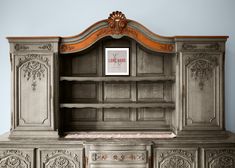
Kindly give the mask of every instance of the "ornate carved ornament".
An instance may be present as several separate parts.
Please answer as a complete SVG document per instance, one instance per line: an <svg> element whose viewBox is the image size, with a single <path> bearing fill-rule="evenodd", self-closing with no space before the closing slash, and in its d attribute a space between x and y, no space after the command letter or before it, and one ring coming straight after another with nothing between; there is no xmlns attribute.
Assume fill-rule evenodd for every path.
<svg viewBox="0 0 235 168"><path fill-rule="evenodd" d="M114 38L120 38L126 36L136 40L138 42L147 48L154 51L166 53L173 53L175 47L174 42L174 38L168 37L163 37L155 34L150 31L140 24L134 21L127 19L123 13L119 11L116 11L111 13L108 19L98 22L90 27L82 33L76 36L71 37L67 38L62 38L60 48L60 53L68 53L77 52L85 49L89 47L97 41L105 37L110 36Z"/></svg>
<svg viewBox="0 0 235 168"><path fill-rule="evenodd" d="M146 152L95 152L91 154L91 159L93 162L100 161L105 161L124 162L128 161L135 162L135 161L146 162L147 159Z"/></svg>
<svg viewBox="0 0 235 168"><path fill-rule="evenodd" d="M18 150L6 150L8 151L4 151L2 155L0 155L0 167L3 168L31 168L30 156L28 154L24 154L24 153Z"/></svg>
<svg viewBox="0 0 235 168"><path fill-rule="evenodd" d="M45 76L46 71L49 66L49 62L48 58L42 56L38 54L29 54L22 59L21 57L19 60L18 68L19 67L21 67L24 74L24 77L28 80L26 81L31 81L32 90L34 91L36 90L37 82L38 81L42 80Z"/></svg>
<svg viewBox="0 0 235 168"><path fill-rule="evenodd" d="M128 22L125 16L122 12L118 11L114 11L116 12L112 12L109 17L108 20L109 26L111 29L113 34L121 34L123 30L127 25L127 21Z"/></svg>
<svg viewBox="0 0 235 168"><path fill-rule="evenodd" d="M194 152L187 151L185 150L178 149L174 149L172 150L162 151L159 156L159 162L157 162L161 165L158 167L165 168L192 168L195 161L195 156Z"/></svg>
<svg viewBox="0 0 235 168"><path fill-rule="evenodd" d="M210 79L213 75L213 71L216 66L218 65L218 61L216 57L217 56L213 56L206 53L197 53L190 56L189 55L185 61L186 66L190 64L190 69L192 78L197 81L198 81L200 90L203 90L205 82Z"/></svg>
<svg viewBox="0 0 235 168"><path fill-rule="evenodd" d="M178 149L174 149L172 150L162 151L159 156L159 160L162 161L167 158L174 156L182 156L180 157L185 158L191 162L194 162L195 156L196 155L192 152L184 150Z"/></svg>
<svg viewBox="0 0 235 168"><path fill-rule="evenodd" d="M220 49L220 44L218 43L184 43L182 46L182 50L185 51L198 51L198 52L202 51L200 52L205 51L203 52L208 51L220 51L221 47Z"/></svg>
<svg viewBox="0 0 235 168"><path fill-rule="evenodd" d="M233 149L223 149L219 150L213 149L214 150L210 150L206 151L206 156L209 163L209 168L224 168L222 167L229 168L234 168L235 166L235 150Z"/></svg>
<svg viewBox="0 0 235 168"><path fill-rule="evenodd" d="M73 154L70 152L66 150L58 150L51 152L52 153L46 155L43 162L46 164L45 168L78 168L80 167L80 163L79 156L77 154Z"/></svg>
<svg viewBox="0 0 235 168"><path fill-rule="evenodd" d="M16 43L14 46L15 51L19 52L20 51L52 51L53 49L53 45L51 43L41 44L32 44L20 43Z"/></svg>
<svg viewBox="0 0 235 168"><path fill-rule="evenodd" d="M191 166L191 164L185 159L179 156L174 156L170 157L166 159L161 163L159 167L164 168L193 168L193 166Z"/></svg>

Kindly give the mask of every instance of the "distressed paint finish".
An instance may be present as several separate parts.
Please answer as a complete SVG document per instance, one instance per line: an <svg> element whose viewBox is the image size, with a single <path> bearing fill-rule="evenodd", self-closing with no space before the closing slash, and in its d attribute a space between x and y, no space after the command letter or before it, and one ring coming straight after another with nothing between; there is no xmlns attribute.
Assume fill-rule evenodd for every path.
<svg viewBox="0 0 235 168"><path fill-rule="evenodd" d="M217 148L204 148L203 151L203 155L204 163L203 168L234 168L235 166L235 148L224 148L221 147Z"/></svg>
<svg viewBox="0 0 235 168"><path fill-rule="evenodd" d="M114 38L120 38L124 36L126 36L136 40L138 42L147 48L154 51L161 52L169 53L173 53L175 47L173 41L172 43L173 38L163 38L165 42L161 42L161 37L152 33L149 30L148 33L146 33L140 29L144 27L138 23L131 20L126 19L125 15L120 12L116 11L116 12L111 13L109 18L105 20L98 22L85 31L81 34L80 35L68 38L62 38L62 42L60 46L60 52L63 53L68 53L77 52L86 49L97 41L105 37L110 36ZM74 42L67 42L65 41L76 41ZM98 27L97 25L103 25ZM75 40L78 39L80 40Z"/></svg>
<svg viewBox="0 0 235 168"><path fill-rule="evenodd" d="M83 163L82 154L83 156L82 149L80 148L53 148L47 149L49 148L40 148L38 152L40 157L39 156L38 163L38 167L41 168L82 168Z"/></svg>
<svg viewBox="0 0 235 168"><path fill-rule="evenodd" d="M16 149L8 148L0 148L0 167L3 168L33 168L34 166L34 156L33 149L28 149L20 148L20 147Z"/></svg>
<svg viewBox="0 0 235 168"><path fill-rule="evenodd" d="M185 36L163 37L153 33L137 22L128 19L120 11L112 12L108 19L96 23L80 34L72 37L9 37L12 78L12 127L9 139L0 135L0 167L15 168L34 168L91 168L115 167L134 168L235 168L235 138L234 134L227 136L224 127L224 59L226 36ZM103 52L105 47L125 47L130 49L130 76L105 76L103 72L104 68ZM70 135L63 138L63 134L69 134L76 131L100 131L98 139L69 139ZM111 129L111 134L116 134L123 139L105 139L106 131ZM147 136L136 139L130 138L130 129L136 134ZM158 135L159 139L152 138L148 131L154 135ZM56 139L59 131L62 133L60 139ZM59 116L62 122L59 123ZM12 138L22 138L16 140ZM59 95L59 86L61 91Z"/></svg>
<svg viewBox="0 0 235 168"><path fill-rule="evenodd" d="M196 148L157 148L153 151L155 151L155 158L156 168L197 168L198 166L197 159L198 155L197 150Z"/></svg>
<svg viewBox="0 0 235 168"><path fill-rule="evenodd" d="M58 126L55 120L57 106L56 105L58 97L57 96L57 87L55 84L58 78L57 74L58 39L51 38L42 40L36 39L9 39L10 45L11 66L12 80L12 129L10 137L12 138L37 137L58 137L56 130Z"/></svg>

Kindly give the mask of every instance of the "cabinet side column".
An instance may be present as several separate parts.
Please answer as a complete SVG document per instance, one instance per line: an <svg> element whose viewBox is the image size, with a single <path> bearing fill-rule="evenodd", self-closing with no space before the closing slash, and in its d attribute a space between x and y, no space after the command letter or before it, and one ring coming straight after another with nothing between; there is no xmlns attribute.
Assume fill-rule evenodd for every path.
<svg viewBox="0 0 235 168"><path fill-rule="evenodd" d="M59 78L58 65L58 54L59 37L54 37L52 38L8 38L10 45L11 71L12 93L11 102L12 100L11 106L12 124L11 129L10 138L58 138L58 98L58 82Z"/></svg>
<svg viewBox="0 0 235 168"><path fill-rule="evenodd" d="M224 58L226 38L222 39L204 37L206 38L180 38L176 39L176 49L178 54L177 65L177 95L179 100L177 106L176 104L179 118L178 135L186 136L188 137L197 135L201 137L214 137L215 133L219 137L223 137L227 135L224 129Z"/></svg>

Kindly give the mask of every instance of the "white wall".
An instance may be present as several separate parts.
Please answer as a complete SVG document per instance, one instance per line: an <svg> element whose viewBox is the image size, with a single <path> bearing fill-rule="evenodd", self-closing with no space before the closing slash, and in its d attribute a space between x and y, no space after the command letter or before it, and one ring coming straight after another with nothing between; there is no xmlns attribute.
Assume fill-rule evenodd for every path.
<svg viewBox="0 0 235 168"><path fill-rule="evenodd" d="M5 36L19 36L52 35L65 36L78 34L86 28L95 22L107 18L112 11L119 10L123 12L127 18L138 21L157 34L170 36L179 35L229 35L230 37L227 43L225 86L226 87L225 100L226 128L231 131L235 132L235 88L231 86L235 86L235 38L235 0L0 0L0 90L0 134L9 130L10 126L10 62L8 53L9 49L8 43Z"/></svg>

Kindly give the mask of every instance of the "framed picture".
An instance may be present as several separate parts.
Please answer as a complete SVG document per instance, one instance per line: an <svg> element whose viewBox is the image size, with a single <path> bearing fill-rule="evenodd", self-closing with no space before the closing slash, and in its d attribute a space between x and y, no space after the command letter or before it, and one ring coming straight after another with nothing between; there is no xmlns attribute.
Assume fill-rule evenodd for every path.
<svg viewBox="0 0 235 168"><path fill-rule="evenodd" d="M105 75L129 75L129 48L105 48Z"/></svg>

